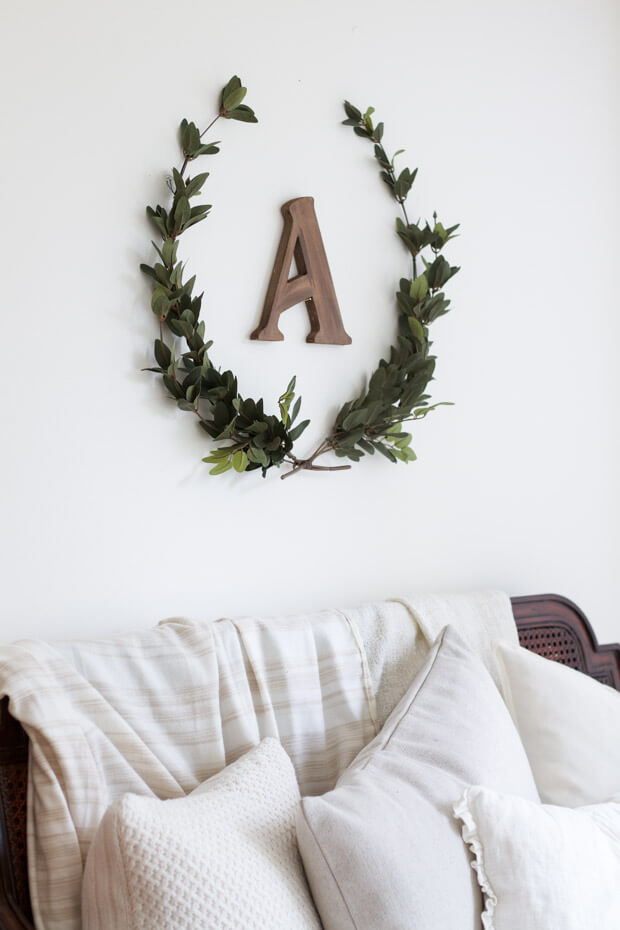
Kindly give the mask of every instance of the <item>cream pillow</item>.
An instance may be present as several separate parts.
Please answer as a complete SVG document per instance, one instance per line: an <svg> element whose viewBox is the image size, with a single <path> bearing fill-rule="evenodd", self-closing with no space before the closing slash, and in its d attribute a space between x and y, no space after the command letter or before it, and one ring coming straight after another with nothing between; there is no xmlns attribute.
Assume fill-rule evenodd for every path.
<svg viewBox="0 0 620 930"><path fill-rule="evenodd" d="M270 737L184 798L163 801L128 793L107 810L88 854L83 883L83 930L275 930L320 930L320 923L309 893L297 847L294 822L299 792L292 764L280 744Z"/></svg>
<svg viewBox="0 0 620 930"><path fill-rule="evenodd" d="M575 810L549 805L536 804L517 797L503 795L486 788L470 787L454 811L463 824L463 837L475 856L474 868L485 897L485 909L482 919L484 930L616 930L620 925L620 799Z"/></svg>
<svg viewBox="0 0 620 930"><path fill-rule="evenodd" d="M393 711L378 736L362 750L331 791L321 797L303 798L297 817L298 840L308 878L325 930L479 930L482 901L452 810L465 787L481 781L536 801L538 796L525 752L507 709L485 666L449 626L439 637L409 691Z"/></svg>
<svg viewBox="0 0 620 930"><path fill-rule="evenodd" d="M544 658L522 648L497 645L496 650L506 700L522 739L543 802L571 807L603 801L620 792L620 693L580 672Z"/></svg>

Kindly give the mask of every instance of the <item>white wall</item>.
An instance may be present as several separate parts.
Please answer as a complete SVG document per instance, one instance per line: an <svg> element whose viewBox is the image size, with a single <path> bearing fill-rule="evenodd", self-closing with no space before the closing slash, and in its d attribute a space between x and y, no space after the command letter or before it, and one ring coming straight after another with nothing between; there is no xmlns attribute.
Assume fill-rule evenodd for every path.
<svg viewBox="0 0 620 930"><path fill-rule="evenodd" d="M620 441L617 301L619 117L618 8L617 0L567 0L338 2L151 0L35 0L2 5L0 28L2 167L2 315L0 507L1 637L96 635L178 614L198 616L300 610L427 589L453 590L495 586L514 594L560 591L581 603L602 640L620 639L620 591L617 468ZM346 473L211 479L200 460L209 448L188 415L175 410L151 375L142 373L156 329L137 264L151 256L144 206L165 196L164 173L178 160L175 129L183 115L203 123L213 111L217 89L236 71L246 81L259 125L217 124L223 152L213 160L208 194L216 209L182 247L204 290L215 360L239 372L242 392L275 399L295 371L313 424L299 450L308 450L394 337L393 289L408 263L392 231L393 211L366 146L338 124L344 95L363 108L372 102L386 123L386 145L407 148L408 164L421 166L411 213L439 212L444 221L463 223L450 257L463 268L449 288L455 310L433 329L439 362L434 398L456 401L415 430L419 462L406 468L370 458ZM247 339L257 321L281 228L280 203L304 193L314 196L346 326L354 341L349 349L305 345L306 318L300 308L287 314L285 343L260 345Z"/></svg>

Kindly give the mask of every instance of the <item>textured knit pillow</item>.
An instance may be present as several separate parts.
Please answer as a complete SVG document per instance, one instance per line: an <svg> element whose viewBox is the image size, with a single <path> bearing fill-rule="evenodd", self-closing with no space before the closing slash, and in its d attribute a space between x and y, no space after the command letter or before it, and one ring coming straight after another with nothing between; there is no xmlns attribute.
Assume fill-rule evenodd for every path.
<svg viewBox="0 0 620 930"><path fill-rule="evenodd" d="M128 794L112 805L105 814L88 855L83 884L83 930L267 930L320 930L320 924L310 896L296 844L294 821L299 792L292 764L277 740L267 739L185 798L164 801Z"/></svg>
<svg viewBox="0 0 620 930"><path fill-rule="evenodd" d="M573 809L537 804L512 796L503 795L485 788L468 788L454 812L463 823L463 838L475 854L474 868L487 902L481 923L486 930L618 930L620 920L620 800Z"/></svg>
<svg viewBox="0 0 620 930"><path fill-rule="evenodd" d="M485 666L449 626L439 637L413 685L389 717L379 735L361 751L332 791L320 797L306 797L301 803L297 820L298 840L313 896L326 930L480 930L482 901L452 809L468 785L481 781L536 801L538 796L525 752L505 705Z"/></svg>
<svg viewBox="0 0 620 930"><path fill-rule="evenodd" d="M620 693L580 672L544 658L521 648L500 645L496 652L503 681L504 694L524 744L542 801L547 803L573 807L600 802L620 793Z"/></svg>

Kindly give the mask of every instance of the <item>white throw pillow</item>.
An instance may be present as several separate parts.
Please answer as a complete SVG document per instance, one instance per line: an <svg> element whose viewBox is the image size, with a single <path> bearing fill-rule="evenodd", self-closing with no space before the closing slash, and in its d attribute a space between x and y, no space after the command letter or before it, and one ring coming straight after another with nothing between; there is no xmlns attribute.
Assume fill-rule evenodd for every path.
<svg viewBox="0 0 620 930"><path fill-rule="evenodd" d="M620 693L576 670L544 658L522 648L497 645L496 650L506 700L522 739L543 802L571 807L600 802L620 793Z"/></svg>
<svg viewBox="0 0 620 930"><path fill-rule="evenodd" d="M474 867L487 904L481 921L485 930L615 930L620 926L620 799L575 810L551 805L542 805L480 787L470 787L455 808L455 814L463 823L463 837L475 856Z"/></svg>
<svg viewBox="0 0 620 930"><path fill-rule="evenodd" d="M482 900L451 809L467 785L481 781L537 801L538 796L525 752L504 702L485 667L450 626L441 633L409 691L393 711L378 736L361 751L330 793L302 799L297 819L298 840L308 878L325 930L479 930Z"/></svg>
<svg viewBox="0 0 620 930"><path fill-rule="evenodd" d="M280 744L270 737L184 798L163 801L128 793L107 810L88 854L83 883L83 930L297 930L321 930L307 885L297 847L294 821L299 792L292 764Z"/></svg>

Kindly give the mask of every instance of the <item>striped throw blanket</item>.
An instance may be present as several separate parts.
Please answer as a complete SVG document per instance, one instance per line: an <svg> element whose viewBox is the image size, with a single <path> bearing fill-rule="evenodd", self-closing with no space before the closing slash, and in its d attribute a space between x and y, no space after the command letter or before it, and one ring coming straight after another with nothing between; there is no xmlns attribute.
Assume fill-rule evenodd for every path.
<svg viewBox="0 0 620 930"><path fill-rule="evenodd" d="M373 736L409 684L432 641L447 621L474 631L473 639L516 638L509 600L498 594L438 600L410 599L344 611L337 610L288 618L221 620L215 622L165 621L154 629L110 639L50 644L28 640L0 648L0 695L9 695L11 713L26 728L31 744L28 802L28 842L31 897L37 930L79 930L82 869L90 843L106 807L127 791L166 799L183 796L269 735L278 738L293 761L302 794L318 794L329 790L354 757ZM479 624L481 614L491 621Z"/></svg>

